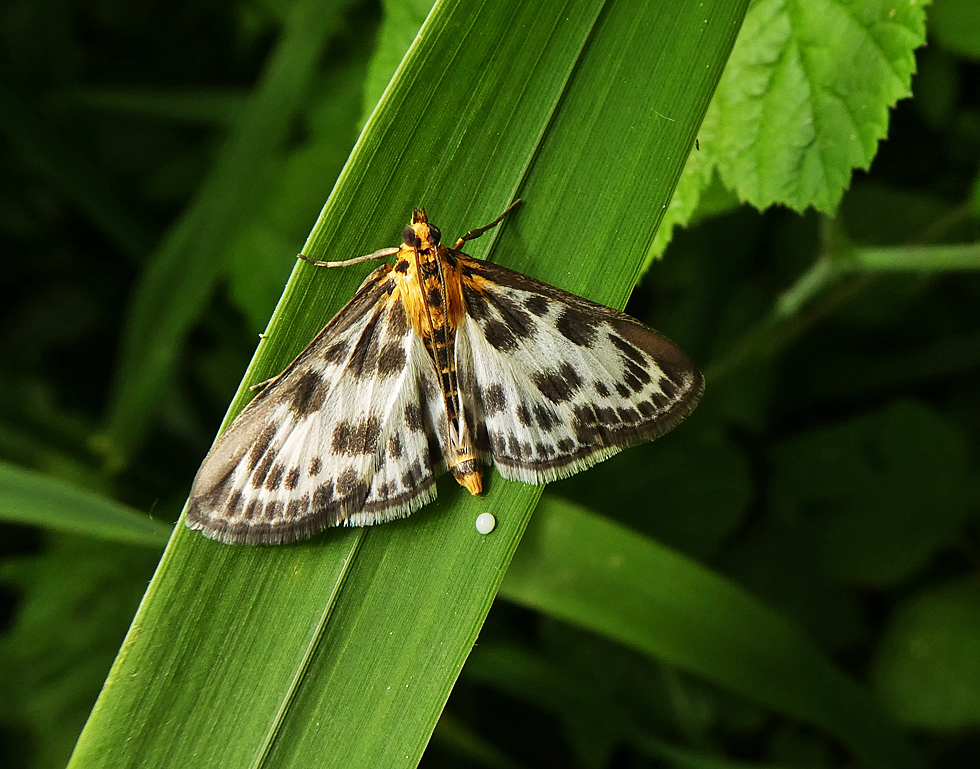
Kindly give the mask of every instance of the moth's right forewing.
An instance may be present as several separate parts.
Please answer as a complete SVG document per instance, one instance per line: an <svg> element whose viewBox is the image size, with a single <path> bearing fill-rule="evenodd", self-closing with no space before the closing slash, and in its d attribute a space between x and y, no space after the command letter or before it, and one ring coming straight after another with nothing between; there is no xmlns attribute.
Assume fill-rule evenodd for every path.
<svg viewBox="0 0 980 769"><path fill-rule="evenodd" d="M290 470L276 466L275 452L286 436L320 406L364 335L374 309L390 291L390 266L383 265L369 275L352 299L282 373L271 381L245 408L218 439L206 457L192 485L186 519L187 525L213 538L232 543L273 540L248 523L258 517L257 505L248 506L263 484L256 482L259 474L268 482L269 476L285 475ZM228 520L245 520L232 526Z"/></svg>

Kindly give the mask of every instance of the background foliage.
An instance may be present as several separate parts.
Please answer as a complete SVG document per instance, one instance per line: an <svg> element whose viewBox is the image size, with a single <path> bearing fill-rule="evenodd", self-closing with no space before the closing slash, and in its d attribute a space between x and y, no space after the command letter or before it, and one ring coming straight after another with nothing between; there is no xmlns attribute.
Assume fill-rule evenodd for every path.
<svg viewBox="0 0 980 769"><path fill-rule="evenodd" d="M976 180L980 149L980 26L968 0L945 0L930 8L929 46L918 50L922 9L902 2L898 16L874 3L760 2L750 10L650 259L675 237L634 295L629 309L680 342L704 367L709 390L696 416L670 437L549 488L424 758L424 765L557 766L735 765L737 761L808 767L841 765L862 740L859 717L848 719L853 733L768 689L763 657L793 650L784 677L814 691L844 670L899 724L926 766L964 766L980 759L980 590L976 587L980 347ZM22 767L64 766L156 562L167 528L127 515L126 506L172 522L288 276L296 252L326 198L360 128L428 9L426 4L320 4L315 18L296 16L303 5L213 3L162 9L102 3L71 8L11 2L0 13L1 202L6 291L0 343L0 515L4 599L0 645L0 752ZM287 62L275 67L274 41L285 28L305 30ZM635 602L635 627L593 610L603 602ZM663 572L610 568L609 556L626 554L628 564L663 555ZM669 639L700 600L716 619ZM184 275L189 241L227 256L193 260L202 271ZM572 565L561 541L591 542L594 560ZM256 103L283 120L247 124ZM162 352L136 367L127 352L140 347ZM765 608L789 620L775 641ZM163 373L158 388L138 386L153 364ZM677 623L654 600L676 595ZM704 653L677 652L704 636ZM736 636L749 652L724 656ZM161 305L181 310L160 319Z"/></svg>

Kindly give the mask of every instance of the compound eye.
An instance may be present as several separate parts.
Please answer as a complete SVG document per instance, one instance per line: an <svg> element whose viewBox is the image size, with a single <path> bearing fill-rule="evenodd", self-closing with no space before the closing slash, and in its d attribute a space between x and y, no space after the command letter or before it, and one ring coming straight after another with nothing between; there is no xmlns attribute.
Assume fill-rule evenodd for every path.
<svg viewBox="0 0 980 769"><path fill-rule="evenodd" d="M436 227L430 224L429 231L430 239L433 245L437 245L440 243L441 235L441 231Z"/></svg>
<svg viewBox="0 0 980 769"><path fill-rule="evenodd" d="M409 247L415 248L419 248L421 244L419 239L416 235L414 229L411 227L406 227L404 230L402 235L404 244Z"/></svg>

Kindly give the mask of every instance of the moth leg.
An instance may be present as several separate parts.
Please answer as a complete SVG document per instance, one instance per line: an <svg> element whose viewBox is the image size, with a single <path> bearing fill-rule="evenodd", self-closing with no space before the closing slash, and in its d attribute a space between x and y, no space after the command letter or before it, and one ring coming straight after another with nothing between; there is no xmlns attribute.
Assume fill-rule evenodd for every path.
<svg viewBox="0 0 980 769"><path fill-rule="evenodd" d="M318 267L340 267L349 266L367 261L386 258L394 255L399 252L399 248L395 247L389 247L374 252L370 254L342 261L320 261L311 259L301 253L297 257Z"/></svg>
<svg viewBox="0 0 980 769"><path fill-rule="evenodd" d="M477 238L484 233L498 225L513 209L523 202L522 199L517 199L498 217L493 221L487 225L470 231L463 235L453 246L452 250L459 250L465 242Z"/></svg>
<svg viewBox="0 0 980 769"><path fill-rule="evenodd" d="M268 379L257 383L250 386L249 389L250 391L254 392L266 389L277 377L272 377Z"/></svg>

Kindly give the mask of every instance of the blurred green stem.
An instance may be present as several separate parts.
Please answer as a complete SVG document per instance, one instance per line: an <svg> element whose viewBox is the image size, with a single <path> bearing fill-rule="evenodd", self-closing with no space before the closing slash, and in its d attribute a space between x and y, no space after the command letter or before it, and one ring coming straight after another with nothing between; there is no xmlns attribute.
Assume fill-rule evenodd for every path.
<svg viewBox="0 0 980 769"><path fill-rule="evenodd" d="M725 376L750 360L768 357L797 337L845 300L862 290L878 275L885 273L921 273L980 269L980 244L944 245L923 245L892 247L852 247L835 221L825 218L822 230L824 246L815 262L793 285L779 296L769 313L742 335L726 355L706 368L705 375L710 381Z"/></svg>

